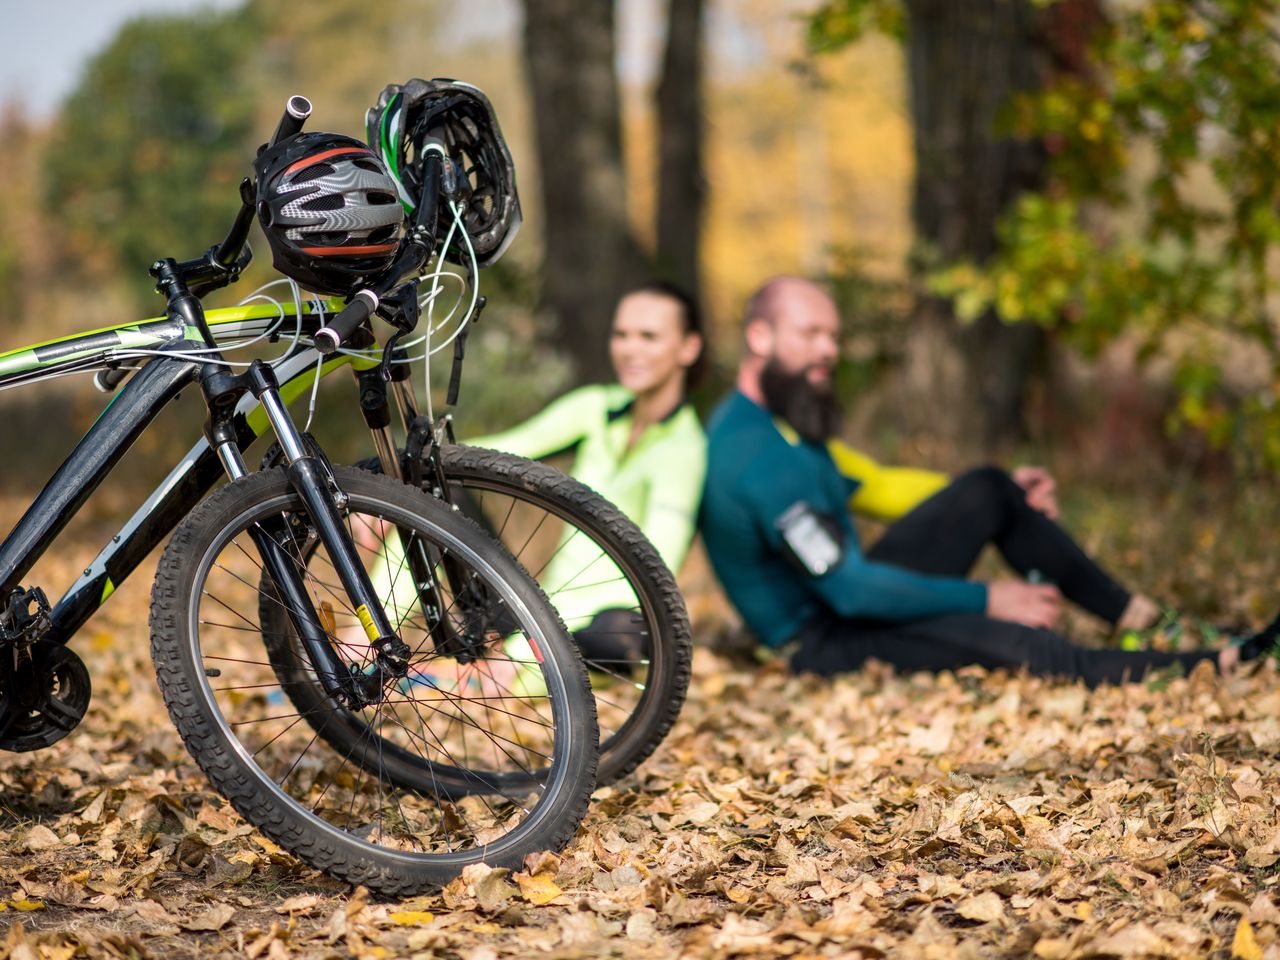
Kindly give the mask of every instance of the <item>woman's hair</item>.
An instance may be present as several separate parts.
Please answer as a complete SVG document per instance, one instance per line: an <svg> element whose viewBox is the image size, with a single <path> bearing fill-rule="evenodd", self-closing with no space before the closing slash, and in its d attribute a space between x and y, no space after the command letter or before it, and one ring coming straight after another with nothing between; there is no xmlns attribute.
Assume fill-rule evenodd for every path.
<svg viewBox="0 0 1280 960"><path fill-rule="evenodd" d="M686 371L686 386L697 386L706 375L708 347L707 336L703 326L703 320L698 304L684 288L665 280L650 280L629 290L625 296L637 293L648 293L669 298L677 303L680 309L681 322L684 334L696 334L702 339L702 347L697 357Z"/></svg>

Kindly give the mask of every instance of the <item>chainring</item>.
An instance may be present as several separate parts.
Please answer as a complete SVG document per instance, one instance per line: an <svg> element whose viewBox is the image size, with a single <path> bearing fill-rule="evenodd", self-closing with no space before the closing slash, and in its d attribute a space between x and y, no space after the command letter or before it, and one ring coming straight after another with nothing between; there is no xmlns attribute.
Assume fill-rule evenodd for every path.
<svg viewBox="0 0 1280 960"><path fill-rule="evenodd" d="M91 684L89 672L80 657L65 645L46 640L36 640L14 657L0 704L0 716L5 721L0 734L0 749L13 752L29 752L49 746L65 737L79 724L86 712L91 698Z"/></svg>

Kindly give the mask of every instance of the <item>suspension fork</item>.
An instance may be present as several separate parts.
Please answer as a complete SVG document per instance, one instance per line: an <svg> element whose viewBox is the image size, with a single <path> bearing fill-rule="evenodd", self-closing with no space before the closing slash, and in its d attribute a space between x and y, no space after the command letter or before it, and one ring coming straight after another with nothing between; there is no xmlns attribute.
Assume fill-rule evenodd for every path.
<svg viewBox="0 0 1280 960"><path fill-rule="evenodd" d="M210 439L231 478L244 474L245 467L225 413L235 402L227 399L247 388L262 406L284 452L290 484L299 495L377 658L375 671L367 676L346 667L337 655L299 575L299 567L286 551L282 541L266 530L257 528L251 533L327 693L359 707L378 701L386 679L406 676L411 652L391 625L341 516L347 500L323 461L309 450L280 397L279 386L271 367L256 359L243 376L234 378L215 370L201 378L211 410Z"/></svg>

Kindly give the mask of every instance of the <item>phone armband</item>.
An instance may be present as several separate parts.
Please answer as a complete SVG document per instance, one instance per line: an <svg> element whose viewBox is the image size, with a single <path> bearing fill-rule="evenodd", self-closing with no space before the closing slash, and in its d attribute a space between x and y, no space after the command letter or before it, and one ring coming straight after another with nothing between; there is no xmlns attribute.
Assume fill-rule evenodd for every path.
<svg viewBox="0 0 1280 960"><path fill-rule="evenodd" d="M805 574L812 577L822 577L841 562L845 552L845 535L838 522L828 514L818 511L807 502L798 501L779 516L774 525L781 537L784 554Z"/></svg>

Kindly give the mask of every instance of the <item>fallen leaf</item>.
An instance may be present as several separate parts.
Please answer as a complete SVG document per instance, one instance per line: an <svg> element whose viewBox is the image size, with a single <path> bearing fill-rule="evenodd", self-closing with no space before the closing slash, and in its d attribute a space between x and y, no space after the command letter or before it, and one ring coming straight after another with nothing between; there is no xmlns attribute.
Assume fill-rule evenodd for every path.
<svg viewBox="0 0 1280 960"><path fill-rule="evenodd" d="M1144 923L1134 923L1091 943L1091 952L1122 957L1169 956L1175 955L1169 944Z"/></svg>
<svg viewBox="0 0 1280 960"><path fill-rule="evenodd" d="M27 834L25 840L26 849L33 851L42 851L60 846L62 842L54 832L46 826L38 824L32 827Z"/></svg>
<svg viewBox="0 0 1280 960"><path fill-rule="evenodd" d="M1004 906L999 895L991 891L987 891L976 896L965 899L956 904L955 909L960 916L966 919L982 922L990 922L1002 920L1005 916Z"/></svg>
<svg viewBox="0 0 1280 960"><path fill-rule="evenodd" d="M214 931L219 930L232 920L236 913L236 909L228 904L218 904L206 912L181 923L181 927L190 931Z"/></svg>
<svg viewBox="0 0 1280 960"><path fill-rule="evenodd" d="M401 911L388 914L390 919L397 925L408 926L415 926L429 924L434 921L434 913L423 911Z"/></svg>
<svg viewBox="0 0 1280 960"><path fill-rule="evenodd" d="M521 895L530 903L540 906L550 903L562 895L563 891L556 883L553 877L547 873L540 873L533 876L529 876L520 872L516 877L520 890Z"/></svg>
<svg viewBox="0 0 1280 960"><path fill-rule="evenodd" d="M286 899L275 908L277 913L284 914L290 914L295 913L304 914L312 912L321 902L319 897L313 894L301 894Z"/></svg>
<svg viewBox="0 0 1280 960"><path fill-rule="evenodd" d="M481 908L487 912L494 913L502 909L517 892L516 888L505 880L508 871L504 869L494 869L476 881L474 885L474 895Z"/></svg>
<svg viewBox="0 0 1280 960"><path fill-rule="evenodd" d="M1231 948L1231 956L1240 960L1263 960L1263 951L1256 938L1251 925L1247 917L1242 915L1237 925Z"/></svg>

